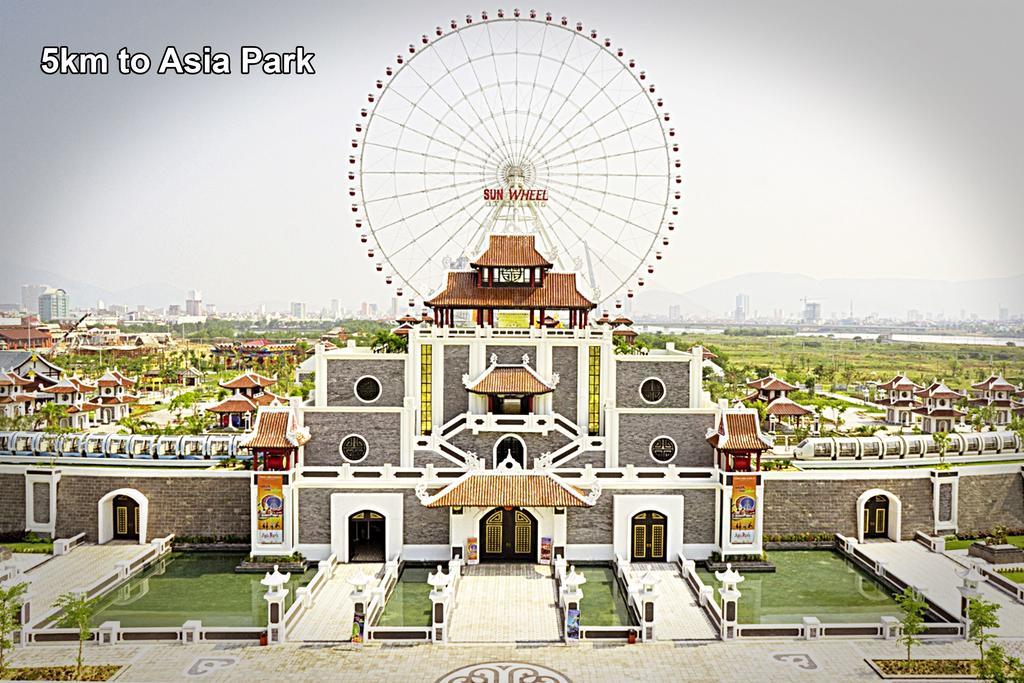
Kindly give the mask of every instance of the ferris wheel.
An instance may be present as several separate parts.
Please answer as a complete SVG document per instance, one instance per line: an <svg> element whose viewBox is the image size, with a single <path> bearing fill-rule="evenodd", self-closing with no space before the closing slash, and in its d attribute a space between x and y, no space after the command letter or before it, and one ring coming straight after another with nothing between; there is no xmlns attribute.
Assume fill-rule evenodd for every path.
<svg viewBox="0 0 1024 683"><path fill-rule="evenodd" d="M348 175L354 222L368 257L397 297L408 296L411 307L442 285L444 270L466 268L492 233L533 234L538 248L558 269L579 272L581 289L596 302L621 306L622 297L632 297L661 258L678 214L681 178L675 132L650 76L609 39L582 25L535 12L499 11L441 25L401 51L372 89L356 123Z"/></svg>

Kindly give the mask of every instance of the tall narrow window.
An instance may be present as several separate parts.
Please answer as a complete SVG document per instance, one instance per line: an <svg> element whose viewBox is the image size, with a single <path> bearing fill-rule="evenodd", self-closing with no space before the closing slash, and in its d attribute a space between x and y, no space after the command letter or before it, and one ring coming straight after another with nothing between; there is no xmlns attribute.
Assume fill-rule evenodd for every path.
<svg viewBox="0 0 1024 683"><path fill-rule="evenodd" d="M589 349L588 372L588 431L590 435L597 435L600 431L601 396L600 378L601 370L601 346L591 346Z"/></svg>
<svg viewBox="0 0 1024 683"><path fill-rule="evenodd" d="M420 400L421 408L421 433L425 435L431 434L432 428L432 345L425 344L421 346L421 396Z"/></svg>

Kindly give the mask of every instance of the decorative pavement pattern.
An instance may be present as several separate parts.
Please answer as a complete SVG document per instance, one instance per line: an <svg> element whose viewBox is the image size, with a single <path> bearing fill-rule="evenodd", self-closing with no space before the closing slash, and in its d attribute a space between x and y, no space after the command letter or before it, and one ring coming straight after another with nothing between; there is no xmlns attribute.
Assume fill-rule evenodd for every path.
<svg viewBox="0 0 1024 683"><path fill-rule="evenodd" d="M664 681L719 681L782 682L804 680L831 683L838 681L879 681L875 673L864 663L866 658L905 658L905 650L893 641L741 641L705 643L537 645L340 645L334 646L289 644L271 647L204 644L184 646L174 644L86 646L86 663L126 665L116 678L120 682L140 683L184 680L246 683L271 680L302 681L428 683L463 680L467 683L498 683L504 673L525 672L527 666L552 679L538 678L535 683L570 681L574 683L648 683ZM11 666L69 664L75 660L74 645L19 647L12 654ZM913 655L920 658L977 657L977 648L965 641L917 646ZM1024 640L1000 641L1014 657L1024 655ZM523 683L533 680L525 675L513 680Z"/></svg>
<svg viewBox="0 0 1024 683"><path fill-rule="evenodd" d="M457 589L454 608L451 615L450 638L451 642L502 643L558 641L562 638L555 583L551 566L527 564L489 564L466 567Z"/></svg>

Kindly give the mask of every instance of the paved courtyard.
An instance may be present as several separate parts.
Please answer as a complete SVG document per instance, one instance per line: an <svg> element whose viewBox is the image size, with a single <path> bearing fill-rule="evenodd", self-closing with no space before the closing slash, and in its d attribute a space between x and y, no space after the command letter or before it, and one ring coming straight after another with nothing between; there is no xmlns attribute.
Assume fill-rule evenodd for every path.
<svg viewBox="0 0 1024 683"><path fill-rule="evenodd" d="M557 608L556 590L551 566L527 564L488 564L467 567L458 587L454 608L451 615L450 640L454 642L479 643L503 643L559 641L561 637L560 617Z"/></svg>
<svg viewBox="0 0 1024 683"><path fill-rule="evenodd" d="M295 641L329 642L348 641L352 634L353 603L349 596L353 589L347 580L361 571L368 576L376 576L383 566L378 563L351 563L336 565L333 577L325 583L317 597L313 607L306 611L287 637Z"/></svg>
<svg viewBox="0 0 1024 683"><path fill-rule="evenodd" d="M965 568L943 554L931 552L916 542L906 541L897 543L871 543L859 545L860 549L872 559L886 562L886 571L916 587L951 614L959 614L961 598L958 588L962 585L962 579L956 574ZM978 585L983 598L1002 605L999 615L1001 626L995 633L1001 637L1024 638L1024 606L986 581Z"/></svg>
<svg viewBox="0 0 1024 683"><path fill-rule="evenodd" d="M686 583L680 574L678 566L673 563L633 563L631 567L631 573L637 580L649 571L660 579L657 588L659 595L656 604L657 616L656 639L661 640L686 640L713 639L717 636L710 622Z"/></svg>
<svg viewBox="0 0 1024 683"><path fill-rule="evenodd" d="M291 644L269 647L203 644L189 646L155 645L86 646L86 663L109 663L126 665L116 680L136 683L188 680L224 682L261 680L424 683L461 680L451 673L467 669L510 669L483 663L516 663L519 671L543 667L559 675L544 680L548 683L574 682L645 683L665 681L808 681L879 681L865 663L865 658L900 658L906 652L894 642L878 640L796 641L745 641L694 643L539 645L302 645ZM73 646L39 646L14 650L12 666L73 663L75 651ZM961 642L922 645L915 650L915 657L975 657L978 651L971 643ZM472 680L501 681L530 679L491 674ZM1022 654L1024 641L1004 642L1011 654Z"/></svg>

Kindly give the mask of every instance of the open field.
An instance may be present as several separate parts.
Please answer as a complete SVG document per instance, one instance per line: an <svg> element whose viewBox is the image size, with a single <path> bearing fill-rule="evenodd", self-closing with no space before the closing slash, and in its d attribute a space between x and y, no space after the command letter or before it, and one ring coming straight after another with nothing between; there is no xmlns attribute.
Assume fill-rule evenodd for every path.
<svg viewBox="0 0 1024 683"><path fill-rule="evenodd" d="M686 348L699 343L713 349L726 359L727 366L736 369L746 368L750 376L762 374L760 370L770 370L791 381L804 381L812 374L820 383L852 383L887 380L898 373L904 373L922 385L934 379L943 379L955 388L965 389L969 383L981 381L994 372L1002 374L1009 381L1017 383L1024 379L1024 347L987 347L924 343L886 343L787 336L678 335L645 335L641 338L659 347L666 341L675 341L677 348Z"/></svg>

